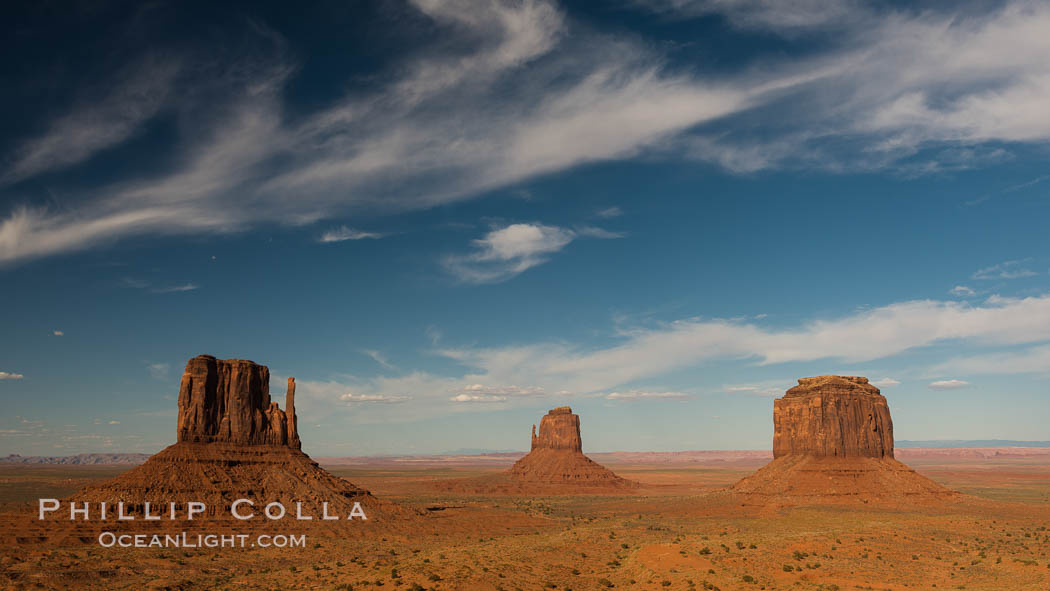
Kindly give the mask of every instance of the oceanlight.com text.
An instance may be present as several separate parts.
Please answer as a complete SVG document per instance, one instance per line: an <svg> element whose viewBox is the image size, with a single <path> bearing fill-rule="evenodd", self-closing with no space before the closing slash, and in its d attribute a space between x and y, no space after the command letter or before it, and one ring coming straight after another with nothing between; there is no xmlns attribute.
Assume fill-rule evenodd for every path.
<svg viewBox="0 0 1050 591"><path fill-rule="evenodd" d="M192 534L185 532L177 534L132 534L109 532L102 532L97 539L101 547L142 548L306 548L306 535L264 534L255 535L247 534Z"/></svg>

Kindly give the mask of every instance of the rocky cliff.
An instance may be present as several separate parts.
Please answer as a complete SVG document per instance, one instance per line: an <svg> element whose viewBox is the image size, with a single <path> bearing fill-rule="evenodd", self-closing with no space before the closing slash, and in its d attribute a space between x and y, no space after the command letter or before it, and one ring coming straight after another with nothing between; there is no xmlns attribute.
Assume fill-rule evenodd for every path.
<svg viewBox="0 0 1050 591"><path fill-rule="evenodd" d="M807 455L817 457L893 457L893 427L887 402L878 389L862 377L832 375L798 379L799 385L788 390L784 396L774 402L774 431L773 448L774 458L792 455Z"/></svg>
<svg viewBox="0 0 1050 591"><path fill-rule="evenodd" d="M269 398L269 368L250 361L237 359L221 360L209 355L199 355L188 362L180 384L177 432L179 442L207 443L212 442L225 442L243 445L285 445L298 450L301 446L298 435L294 404L295 382L289 377L285 411Z"/></svg>

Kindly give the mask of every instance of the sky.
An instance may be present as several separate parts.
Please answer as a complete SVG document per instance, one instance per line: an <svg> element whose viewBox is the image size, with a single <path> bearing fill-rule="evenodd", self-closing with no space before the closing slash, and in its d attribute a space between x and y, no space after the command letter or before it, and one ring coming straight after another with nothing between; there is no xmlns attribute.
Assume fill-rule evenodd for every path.
<svg viewBox="0 0 1050 591"><path fill-rule="evenodd" d="M439 453L458 450L527 450L531 427L547 409L569 404L581 418L585 452L771 448L773 400L802 377L827 374L866 375L890 401L897 439L1050 439L1050 107L1050 3L1020 1L881 3L847 0L620 0L609 2L391 0L380 2L259 3L127 2L11 3L3 7L0 70L0 307L4 314L0 344L0 454L61 455L90 452L154 452L175 441L177 387L186 361L198 354L254 360L271 368L273 396L283 404L284 380L294 375L303 450L318 456Z"/></svg>

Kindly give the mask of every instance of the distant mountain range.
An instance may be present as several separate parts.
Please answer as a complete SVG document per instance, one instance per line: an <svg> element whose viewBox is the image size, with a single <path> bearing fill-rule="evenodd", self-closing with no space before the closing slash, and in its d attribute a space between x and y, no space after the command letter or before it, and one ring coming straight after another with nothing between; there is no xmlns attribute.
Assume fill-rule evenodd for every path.
<svg viewBox="0 0 1050 591"><path fill-rule="evenodd" d="M1050 447L1050 441L1028 441L1006 440L896 440L894 446L898 448L978 448L1001 447L1026 447L1045 448Z"/></svg>
<svg viewBox="0 0 1050 591"><path fill-rule="evenodd" d="M86 453L72 456L23 456L16 454L12 454L5 457L0 457L0 464L51 464L74 465L120 464L133 465L142 464L149 458L149 454L133 453Z"/></svg>

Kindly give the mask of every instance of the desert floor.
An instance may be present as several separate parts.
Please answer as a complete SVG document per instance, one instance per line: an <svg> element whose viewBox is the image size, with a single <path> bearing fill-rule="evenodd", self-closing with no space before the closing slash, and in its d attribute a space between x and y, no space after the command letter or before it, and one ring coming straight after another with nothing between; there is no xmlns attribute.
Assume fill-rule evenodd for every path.
<svg viewBox="0 0 1050 591"><path fill-rule="evenodd" d="M421 509L422 517L404 524L357 523L305 530L290 521L274 531L309 534L305 549L105 549L90 534L72 535L53 522L40 523L26 517L27 509L38 497L60 497L89 482L114 476L127 466L0 466L0 587L16 589L61 588L140 589L523 589L717 589L818 590L985 589L1050 591L1050 453L1026 458L907 457L901 459L923 474L966 495L962 501L941 506L880 508L868 506L773 509L744 506L720 490L765 463L760 458L680 463L606 463L619 474L643 484L634 494L585 496L482 496L434 492L433 481L493 474L507 467L499 463L370 462L366 465L328 465L328 469L379 496Z"/></svg>

